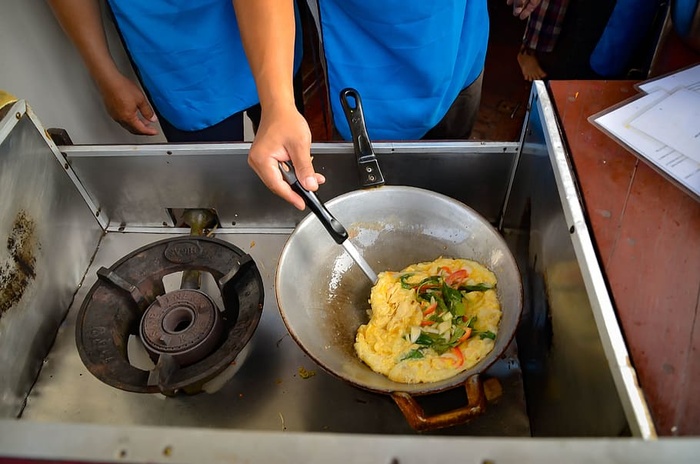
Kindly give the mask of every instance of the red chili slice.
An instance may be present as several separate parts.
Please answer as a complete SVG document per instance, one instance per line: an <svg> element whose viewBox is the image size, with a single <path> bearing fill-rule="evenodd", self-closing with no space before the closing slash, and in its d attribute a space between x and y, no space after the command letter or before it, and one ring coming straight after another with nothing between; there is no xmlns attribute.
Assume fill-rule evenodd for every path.
<svg viewBox="0 0 700 464"><path fill-rule="evenodd" d="M468 339L471 335L472 334L472 330L469 326L465 329L465 333L459 338L458 343L461 343Z"/></svg>
<svg viewBox="0 0 700 464"><path fill-rule="evenodd" d="M425 317L428 316L434 312L436 310L437 306L437 302L433 302L433 303L429 305L423 313L424 318Z"/></svg>
<svg viewBox="0 0 700 464"><path fill-rule="evenodd" d="M424 290L433 288L437 288L441 287L437 284L432 282L428 282L416 288L417 293L419 294L424 292Z"/></svg>
<svg viewBox="0 0 700 464"><path fill-rule="evenodd" d="M455 367L459 367L463 365L464 361L464 357L461 351L458 347L453 347L451 351L457 358L456 362Z"/></svg>
<svg viewBox="0 0 700 464"><path fill-rule="evenodd" d="M458 285L462 282L467 279L468 273L466 269L460 269L445 277L445 283L450 286L454 286Z"/></svg>

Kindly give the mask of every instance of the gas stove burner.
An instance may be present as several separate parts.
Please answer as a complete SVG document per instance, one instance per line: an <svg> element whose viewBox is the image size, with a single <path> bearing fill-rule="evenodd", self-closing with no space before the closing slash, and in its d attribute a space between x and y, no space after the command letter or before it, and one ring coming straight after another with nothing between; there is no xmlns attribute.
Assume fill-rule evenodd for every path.
<svg viewBox="0 0 700 464"><path fill-rule="evenodd" d="M262 278L252 258L234 245L218 239L198 236L186 236L159 241L141 248L124 257L108 269L103 267L97 272L98 280L90 290L79 311L76 328L76 342L81 359L91 373L106 384L128 391L146 393L162 393L170 396L182 392L190 394L199 393L206 384L232 365L251 338L260 320L264 296ZM153 369L147 370L130 362L127 345L134 336L139 339L155 364ZM202 272L211 274L220 293L223 308L219 307L213 297L199 289ZM166 293L163 278L182 271L182 288Z"/></svg>
<svg viewBox="0 0 700 464"><path fill-rule="evenodd" d="M157 297L155 302L150 305L143 315L140 326L140 333L141 339L146 349L156 361L160 355L171 355L179 365L186 366L198 361L210 353L218 343L222 330L222 323L216 303L206 294L197 290L186 289L173 291Z"/></svg>

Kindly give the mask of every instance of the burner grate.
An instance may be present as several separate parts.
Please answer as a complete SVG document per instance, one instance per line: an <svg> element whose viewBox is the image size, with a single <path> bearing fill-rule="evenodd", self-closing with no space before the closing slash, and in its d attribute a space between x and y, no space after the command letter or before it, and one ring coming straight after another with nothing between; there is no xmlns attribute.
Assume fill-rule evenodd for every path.
<svg viewBox="0 0 700 464"><path fill-rule="evenodd" d="M124 257L108 269L103 267L98 272L98 280L90 290L79 311L76 327L76 342L81 359L91 373L105 383L126 391L172 395L182 392L190 394L199 393L204 385L225 370L236 358L250 340L260 320L264 296L262 278L253 259L233 244L214 238L195 236L187 236L163 240L144 246ZM128 359L127 344L131 335L138 336L155 363L155 369L147 370L134 366ZM219 308L210 296L198 289L199 275L203 272L211 274L220 290L223 308ZM166 293L162 278L182 271L184 288Z"/></svg>

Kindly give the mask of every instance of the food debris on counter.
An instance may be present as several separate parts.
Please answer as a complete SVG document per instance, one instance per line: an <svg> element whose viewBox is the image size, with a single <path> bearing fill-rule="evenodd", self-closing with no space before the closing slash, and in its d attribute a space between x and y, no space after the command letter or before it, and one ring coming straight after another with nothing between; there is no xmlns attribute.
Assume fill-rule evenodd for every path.
<svg viewBox="0 0 700 464"><path fill-rule="evenodd" d="M316 372L312 370L306 370L302 365L298 370L299 376L303 379L308 379L316 375Z"/></svg>

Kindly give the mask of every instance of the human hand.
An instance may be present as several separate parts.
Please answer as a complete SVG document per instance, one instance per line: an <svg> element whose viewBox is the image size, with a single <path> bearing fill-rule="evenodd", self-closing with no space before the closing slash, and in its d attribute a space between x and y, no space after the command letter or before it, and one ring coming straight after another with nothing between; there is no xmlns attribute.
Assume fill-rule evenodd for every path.
<svg viewBox="0 0 700 464"><path fill-rule="evenodd" d="M527 19L534 10L541 2L541 0L507 0L507 5L513 5L513 15L517 16L521 19Z"/></svg>
<svg viewBox="0 0 700 464"><path fill-rule="evenodd" d="M157 120L155 113L142 91L136 84L126 77L119 73L115 73L110 79L101 82L99 86L105 106L110 116L123 127L130 132L137 135L158 135L157 129L150 124Z"/></svg>
<svg viewBox="0 0 700 464"><path fill-rule="evenodd" d="M278 162L291 160L297 177L304 188L310 191L316 191L319 185L325 183L325 176L314 172L310 155L311 133L307 122L294 105L281 104L276 107L264 107L262 112L260 125L248 155L248 163L268 188L274 193L295 206L298 210L305 210L304 200L298 194L293 191L280 172Z"/></svg>

